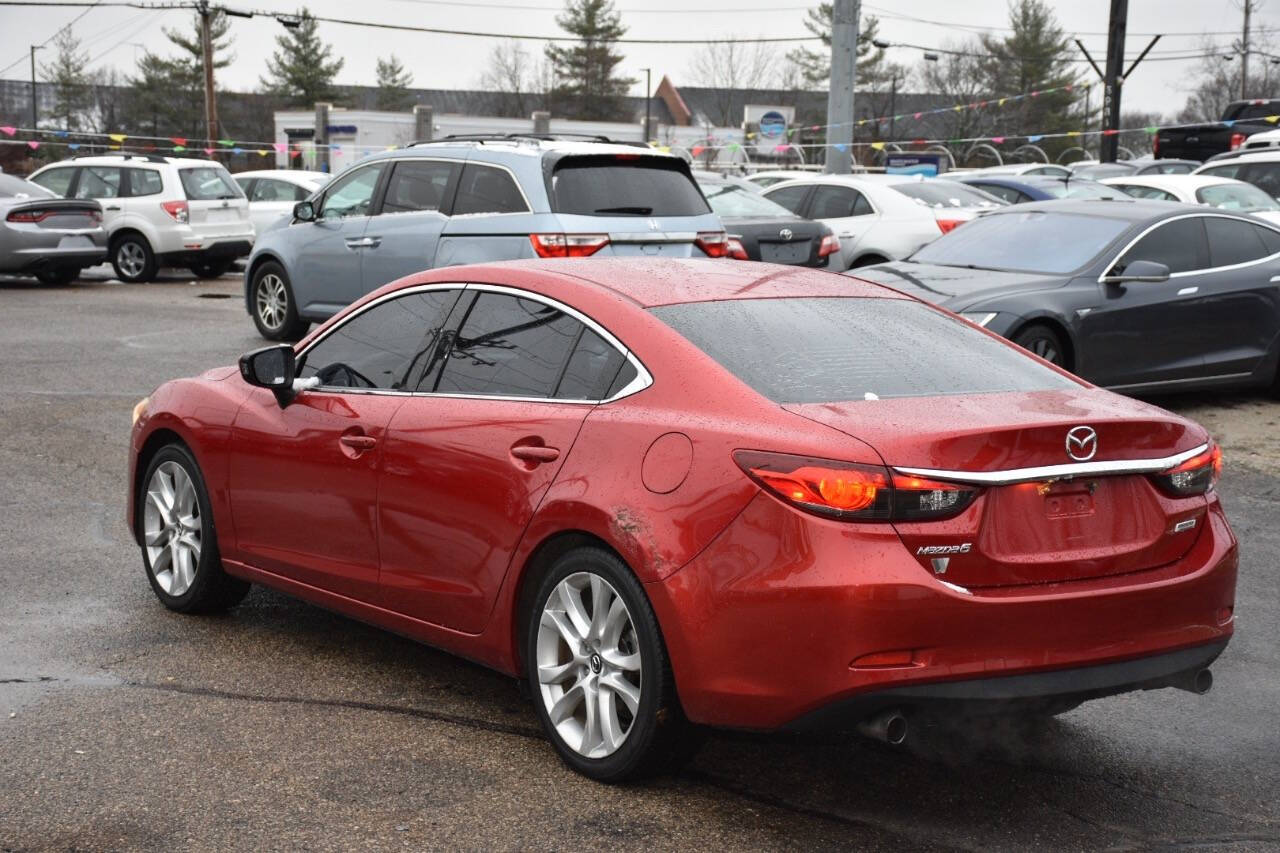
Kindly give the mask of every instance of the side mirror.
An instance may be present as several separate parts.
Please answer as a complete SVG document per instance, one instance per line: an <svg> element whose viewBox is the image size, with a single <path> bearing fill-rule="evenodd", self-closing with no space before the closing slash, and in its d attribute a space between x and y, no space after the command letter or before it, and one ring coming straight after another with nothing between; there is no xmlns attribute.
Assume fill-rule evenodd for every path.
<svg viewBox="0 0 1280 853"><path fill-rule="evenodd" d="M1155 283L1167 281L1170 277L1170 271L1168 266L1158 262L1146 260L1135 260L1124 267L1123 271L1118 274L1109 274L1102 277L1102 282L1108 284L1122 284L1132 282L1150 282Z"/></svg>
<svg viewBox="0 0 1280 853"><path fill-rule="evenodd" d="M295 220L306 222L314 221L316 218L316 211L313 202L309 201L300 201L294 205L293 212L293 216Z"/></svg>
<svg viewBox="0 0 1280 853"><path fill-rule="evenodd" d="M295 383L295 354L292 346L286 344L268 347L250 352L242 356L239 361L239 367L242 378L250 385L272 390L282 408L287 405L296 396Z"/></svg>

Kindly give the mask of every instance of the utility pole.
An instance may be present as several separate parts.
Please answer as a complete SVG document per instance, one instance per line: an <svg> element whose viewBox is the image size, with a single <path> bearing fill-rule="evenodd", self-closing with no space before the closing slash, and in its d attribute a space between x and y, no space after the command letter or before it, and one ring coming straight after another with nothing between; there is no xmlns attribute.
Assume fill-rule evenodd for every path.
<svg viewBox="0 0 1280 853"><path fill-rule="evenodd" d="M851 172L855 90L856 82L856 49L858 42L860 15L860 0L834 0L833 6L829 96L827 115L827 147L824 171L830 174L846 174Z"/></svg>
<svg viewBox="0 0 1280 853"><path fill-rule="evenodd" d="M646 144L652 139L651 126L651 68L642 68L646 75L645 121L644 122L644 135L643 140Z"/></svg>
<svg viewBox="0 0 1280 853"><path fill-rule="evenodd" d="M218 138L218 122L214 78L213 55L211 32L211 22L212 12L207 0L201 0L196 7L200 18L200 28L204 85L206 132L209 146L213 146Z"/></svg>
<svg viewBox="0 0 1280 853"><path fill-rule="evenodd" d="M38 129L37 83L35 59L35 52L43 47L36 45L30 45L30 52L31 82L31 113L32 129Z"/></svg>
<svg viewBox="0 0 1280 853"><path fill-rule="evenodd" d="M1121 86L1123 79L1123 68L1128 5L1128 0L1111 0L1108 43L1104 81L1104 130L1118 128L1120 120ZM1105 163L1115 162L1118 151L1118 137L1114 134L1101 136L1099 160Z"/></svg>
<svg viewBox="0 0 1280 853"><path fill-rule="evenodd" d="M1243 100L1247 98L1249 60L1250 46L1249 48L1251 14L1253 5L1252 0L1243 0L1243 28L1241 46L1242 61L1241 68L1240 99Z"/></svg>

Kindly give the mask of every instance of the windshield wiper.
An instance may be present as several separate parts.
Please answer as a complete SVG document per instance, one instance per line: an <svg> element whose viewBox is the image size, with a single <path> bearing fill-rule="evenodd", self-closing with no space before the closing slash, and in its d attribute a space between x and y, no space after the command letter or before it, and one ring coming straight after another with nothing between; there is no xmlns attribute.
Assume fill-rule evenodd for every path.
<svg viewBox="0 0 1280 853"><path fill-rule="evenodd" d="M647 216L652 212L653 207L637 206L620 206L618 207L608 207L595 209L594 213L611 213Z"/></svg>

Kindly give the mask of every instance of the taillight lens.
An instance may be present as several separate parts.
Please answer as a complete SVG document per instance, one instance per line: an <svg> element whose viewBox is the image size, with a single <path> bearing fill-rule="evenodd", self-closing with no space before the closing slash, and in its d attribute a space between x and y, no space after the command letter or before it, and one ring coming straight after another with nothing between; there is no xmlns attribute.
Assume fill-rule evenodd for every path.
<svg viewBox="0 0 1280 853"><path fill-rule="evenodd" d="M744 450L734 453L735 460L745 473L772 495L806 512L832 519L854 521L924 520L945 518L957 514L970 504L977 494L976 488L893 474L883 466L844 462L786 454Z"/></svg>
<svg viewBox="0 0 1280 853"><path fill-rule="evenodd" d="M819 247L818 254L820 258L826 257L839 251L840 247L839 239L833 234L828 234L823 237Z"/></svg>
<svg viewBox="0 0 1280 853"><path fill-rule="evenodd" d="M20 210L9 213L5 220L10 222L21 223L38 223L53 215L53 211L43 210Z"/></svg>
<svg viewBox="0 0 1280 853"><path fill-rule="evenodd" d="M946 234L963 224L967 220L943 219L937 219L936 221L941 233Z"/></svg>
<svg viewBox="0 0 1280 853"><path fill-rule="evenodd" d="M741 260L749 260L749 257L740 239L735 237L728 237L728 245L727 256L734 259Z"/></svg>
<svg viewBox="0 0 1280 853"><path fill-rule="evenodd" d="M1247 138L1246 134L1236 132L1231 134L1229 142L1229 146L1230 150L1237 150L1244 144Z"/></svg>
<svg viewBox="0 0 1280 853"><path fill-rule="evenodd" d="M1214 488L1222 470L1222 450L1215 444L1207 450L1172 469L1152 476L1151 479L1165 492L1176 497L1206 494Z"/></svg>
<svg viewBox="0 0 1280 853"><path fill-rule="evenodd" d="M694 243L709 257L718 258L730 256L729 245L730 239L725 232L699 232Z"/></svg>
<svg viewBox="0 0 1280 853"><path fill-rule="evenodd" d="M585 257L593 255L609 243L607 234L574 234L552 233L550 234L530 234L530 240L536 254L543 258Z"/></svg>
<svg viewBox="0 0 1280 853"><path fill-rule="evenodd" d="M185 201L172 201L161 203L161 206L168 215L177 222L185 224L189 222L189 204Z"/></svg>

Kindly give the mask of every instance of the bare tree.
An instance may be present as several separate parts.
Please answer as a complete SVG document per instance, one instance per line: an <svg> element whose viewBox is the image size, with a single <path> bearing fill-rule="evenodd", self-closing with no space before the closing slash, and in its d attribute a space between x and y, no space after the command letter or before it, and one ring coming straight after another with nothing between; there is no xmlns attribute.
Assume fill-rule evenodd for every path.
<svg viewBox="0 0 1280 853"><path fill-rule="evenodd" d="M503 116L527 118L534 110L545 106L547 94L553 86L553 79L548 62L536 61L520 43L514 40L507 40L494 46L490 52L485 70L481 73L480 88L500 94L498 109Z"/></svg>
<svg viewBox="0 0 1280 853"><path fill-rule="evenodd" d="M939 60L924 63L923 84L925 90L943 97L945 102L939 105L972 103L988 98L988 94L980 60L981 48L975 41L946 43L943 47L949 52L941 53ZM931 117L931 122L946 138L955 139L986 135L995 129L994 118L998 113L998 108L977 110L965 109L941 113Z"/></svg>
<svg viewBox="0 0 1280 853"><path fill-rule="evenodd" d="M1206 40L1201 45L1203 52L1213 54L1204 57L1188 91L1187 101L1177 116L1177 122L1186 123L1220 120L1228 104L1236 99L1241 87L1242 63L1238 55L1222 55L1221 48ZM1251 65L1247 89L1251 97L1272 98L1280 88L1280 69L1273 68L1267 56L1274 53L1272 34L1263 28L1257 28L1251 33L1250 52L1261 54L1258 61Z"/></svg>
<svg viewBox="0 0 1280 853"><path fill-rule="evenodd" d="M779 80L777 54L769 45L761 43L748 44L731 42L710 45L694 56L687 71L695 84L716 90L711 100L712 114L706 117L719 126L733 126L741 122L743 102L741 90L773 88Z"/></svg>

